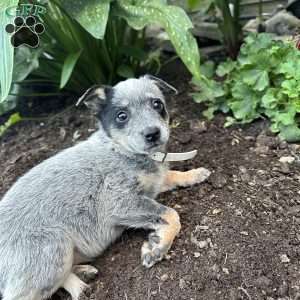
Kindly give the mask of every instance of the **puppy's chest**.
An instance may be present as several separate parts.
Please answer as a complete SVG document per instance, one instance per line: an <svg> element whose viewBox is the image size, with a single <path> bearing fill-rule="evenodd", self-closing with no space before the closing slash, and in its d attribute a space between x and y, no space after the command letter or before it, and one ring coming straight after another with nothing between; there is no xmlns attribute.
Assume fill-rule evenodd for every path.
<svg viewBox="0 0 300 300"><path fill-rule="evenodd" d="M143 170L137 172L137 179L139 188L141 192L150 197L154 197L159 193L161 189L166 176L167 168L167 167L162 165L157 168L157 170L153 170L149 171Z"/></svg>

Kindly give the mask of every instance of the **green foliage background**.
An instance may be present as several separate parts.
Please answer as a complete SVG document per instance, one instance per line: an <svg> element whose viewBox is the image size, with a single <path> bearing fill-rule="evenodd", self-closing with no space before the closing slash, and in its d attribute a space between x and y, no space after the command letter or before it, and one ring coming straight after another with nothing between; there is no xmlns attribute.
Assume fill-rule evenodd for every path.
<svg viewBox="0 0 300 300"><path fill-rule="evenodd" d="M232 116L227 117L225 127L236 123L248 123L260 117L268 117L271 122L271 130L287 141L300 141L300 120L299 116L300 112L300 51L295 47L294 42L286 42L275 40L273 36L269 34L255 34L247 37L238 57L237 61L229 60L219 65L214 74L214 65L210 62L206 63L203 68L209 80L193 80L199 91L194 94L194 98L196 102L205 103L208 107L204 114L207 118L211 119L216 111L221 111L225 113L231 112ZM218 82L214 78L215 74L219 77ZM220 79L224 77L224 81Z"/></svg>

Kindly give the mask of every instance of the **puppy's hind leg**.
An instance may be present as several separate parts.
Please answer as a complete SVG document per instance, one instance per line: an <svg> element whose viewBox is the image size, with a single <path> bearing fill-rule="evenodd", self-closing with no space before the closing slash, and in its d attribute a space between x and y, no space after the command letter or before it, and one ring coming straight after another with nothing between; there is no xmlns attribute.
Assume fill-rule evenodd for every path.
<svg viewBox="0 0 300 300"><path fill-rule="evenodd" d="M72 269L72 272L76 275L77 275L85 281L87 281L94 280L97 276L99 272L98 271L96 268L90 265L74 265Z"/></svg>
<svg viewBox="0 0 300 300"><path fill-rule="evenodd" d="M89 290L89 286L78 278L74 273L71 273L64 282L62 287L71 295L72 299L73 300L83 300L87 299L87 298L84 293L84 292Z"/></svg>
<svg viewBox="0 0 300 300"><path fill-rule="evenodd" d="M42 298L39 292L37 291L32 290L20 291L15 290L9 291L7 290L3 295L3 296L2 300L42 300Z"/></svg>

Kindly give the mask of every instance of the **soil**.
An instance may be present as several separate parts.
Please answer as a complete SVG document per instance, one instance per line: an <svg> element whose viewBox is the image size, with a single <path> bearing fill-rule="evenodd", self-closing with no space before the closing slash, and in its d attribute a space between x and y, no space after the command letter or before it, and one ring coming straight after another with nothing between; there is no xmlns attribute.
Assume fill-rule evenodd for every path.
<svg viewBox="0 0 300 300"><path fill-rule="evenodd" d="M299 149L299 145L289 145L268 134L265 122L261 121L242 128L238 127L224 128L224 116L219 116L211 122L205 121L201 116L202 107L194 103L189 95L190 89L188 76L177 70L166 78L179 89L179 94L171 99L169 103L172 120L172 137L170 141L170 150L177 151L199 150L197 157L192 160L175 164L174 169L185 170L202 166L214 172L208 182L192 187L165 193L158 200L176 209L181 217L182 229L166 259L150 269L143 268L140 263L140 247L147 233L142 231L128 231L98 259L93 263L100 271L98 278L92 282L92 299L133 300L155 299L220 300L300 299L300 228L300 163L296 154ZM95 120L86 109L70 107L62 113L43 120L23 122L8 130L0 142L0 199L18 177L43 160L89 136L95 129ZM52 299L69 299L66 293L59 291ZM290 163L283 163L278 160L286 156L296 159Z"/></svg>

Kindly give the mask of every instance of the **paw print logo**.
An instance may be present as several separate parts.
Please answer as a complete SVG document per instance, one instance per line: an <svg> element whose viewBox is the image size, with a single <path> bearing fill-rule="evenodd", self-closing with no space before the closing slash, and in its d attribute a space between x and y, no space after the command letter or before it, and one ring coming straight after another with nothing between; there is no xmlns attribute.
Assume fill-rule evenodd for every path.
<svg viewBox="0 0 300 300"><path fill-rule="evenodd" d="M25 18L21 17L22 16L17 16L14 20L14 24L10 24L6 25L5 29L7 33L11 34L11 44L16 48L22 45L28 46L29 47L34 48L38 47L40 39L38 36L44 32L45 28L43 24L39 22L37 22L34 16L29 16Z"/></svg>

